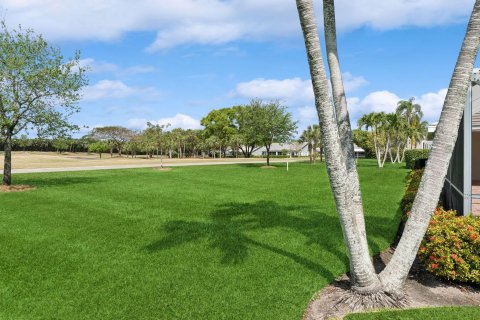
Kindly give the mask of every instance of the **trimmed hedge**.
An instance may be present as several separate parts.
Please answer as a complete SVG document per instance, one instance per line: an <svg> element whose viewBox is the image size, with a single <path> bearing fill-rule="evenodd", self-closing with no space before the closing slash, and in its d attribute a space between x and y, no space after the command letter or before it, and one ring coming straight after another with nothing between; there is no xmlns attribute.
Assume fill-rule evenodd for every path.
<svg viewBox="0 0 480 320"><path fill-rule="evenodd" d="M419 169L424 167L429 155L429 149L413 149L409 150L405 150L405 157L406 167L410 169Z"/></svg>
<svg viewBox="0 0 480 320"><path fill-rule="evenodd" d="M427 270L440 277L450 280L480 284L480 219L473 217L456 216L456 212L453 210L446 211L441 208L437 208L432 217L426 234L419 250L418 255L420 259L424 264Z"/></svg>

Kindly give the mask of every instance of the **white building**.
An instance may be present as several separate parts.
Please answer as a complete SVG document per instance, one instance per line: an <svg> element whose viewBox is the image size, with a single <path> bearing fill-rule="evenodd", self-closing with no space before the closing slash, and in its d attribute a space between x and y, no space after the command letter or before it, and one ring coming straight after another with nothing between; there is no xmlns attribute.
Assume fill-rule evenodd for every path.
<svg viewBox="0 0 480 320"><path fill-rule="evenodd" d="M292 143L290 144L272 143L269 153L274 156L278 156L282 155L289 156L296 156L305 157L309 155L308 150L308 143ZM254 156L267 156L267 151L265 147L261 147L257 149L251 154Z"/></svg>

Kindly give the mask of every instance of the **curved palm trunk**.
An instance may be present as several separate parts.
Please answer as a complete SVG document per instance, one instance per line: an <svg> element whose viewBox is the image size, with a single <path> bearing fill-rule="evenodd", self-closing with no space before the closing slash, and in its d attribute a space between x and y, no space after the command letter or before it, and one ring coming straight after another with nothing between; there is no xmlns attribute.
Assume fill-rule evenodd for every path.
<svg viewBox="0 0 480 320"><path fill-rule="evenodd" d="M470 82L470 78L480 43L480 0L476 0L466 34L452 77L437 128L428 162L419 187L413 206L411 215L407 223L403 234L392 259L380 276L382 282L386 290L393 292L401 290L403 283L407 276L415 257L431 216L437 204L457 137L459 127Z"/></svg>
<svg viewBox="0 0 480 320"><path fill-rule="evenodd" d="M343 153L341 140L339 136L335 114L329 95L328 82L326 75L318 36L313 4L311 0L297 0L296 2L305 41L310 70L311 78L315 96L315 103L320 122L321 133L326 155L327 171L344 235L345 242L350 256L351 273L356 285L360 287L377 287L379 281L373 269L368 250L362 244L362 235L357 225L355 216L351 213L354 208L348 188L348 174L345 157Z"/></svg>
<svg viewBox="0 0 480 320"><path fill-rule="evenodd" d="M338 56L336 36L336 29L334 0L323 0L324 27L327 55L334 103L335 107L337 123L343 156L346 161L347 177L347 194L351 196L351 200L350 209L354 220L354 224L360 237L359 240L362 251L368 253L368 244L366 234L362 201L359 179L356 164L352 133L347 105L347 103ZM370 273L375 274L373 265L370 262ZM351 282L356 285L354 278Z"/></svg>

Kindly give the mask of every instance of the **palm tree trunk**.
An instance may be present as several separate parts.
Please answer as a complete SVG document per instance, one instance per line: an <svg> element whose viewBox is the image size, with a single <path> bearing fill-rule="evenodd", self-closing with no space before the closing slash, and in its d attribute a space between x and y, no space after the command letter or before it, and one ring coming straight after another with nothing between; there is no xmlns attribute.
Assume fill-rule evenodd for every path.
<svg viewBox="0 0 480 320"><path fill-rule="evenodd" d="M342 77L337 49L336 32L335 9L334 0L324 0L323 4L324 26L327 56L330 73L330 78L332 85L332 90L338 129L343 156L346 161L347 177L347 194L351 196L351 207L350 211L354 219L358 234L360 235L360 243L363 251L368 252L368 244L366 234L364 215L358 174L356 165L354 148L346 97ZM373 264L370 269L373 270Z"/></svg>
<svg viewBox="0 0 480 320"><path fill-rule="evenodd" d="M8 131L5 136L4 145L4 162L3 181L3 185L10 186L11 184L11 178L12 150L12 135L11 131Z"/></svg>
<svg viewBox="0 0 480 320"><path fill-rule="evenodd" d="M439 121L427 164L412 209L411 215L405 227L404 233L390 262L380 276L385 289L392 292L400 291L414 260L424 234L427 228L432 214L438 202L458 134L459 127L462 116L467 93L470 83L470 78L480 43L480 0L476 0L468 27L452 77Z"/></svg>
<svg viewBox="0 0 480 320"><path fill-rule="evenodd" d="M331 188L334 196L346 244L350 257L351 274L356 286L364 288L369 287L377 287L379 282L372 265L368 251L361 244L361 238L351 212L352 206L347 193L347 173L346 162L344 158L333 107L329 95L329 86L324 66L320 45L312 0L297 0L296 2L305 41L310 70L311 78L315 96L315 104L319 118L322 139L326 152L327 171Z"/></svg>

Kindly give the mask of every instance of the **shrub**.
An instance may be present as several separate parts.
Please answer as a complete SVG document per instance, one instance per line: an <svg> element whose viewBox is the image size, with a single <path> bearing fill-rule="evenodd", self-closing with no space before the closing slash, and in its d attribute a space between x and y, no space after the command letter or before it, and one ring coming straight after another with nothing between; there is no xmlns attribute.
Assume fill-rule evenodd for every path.
<svg viewBox="0 0 480 320"><path fill-rule="evenodd" d="M438 207L433 215L429 226L419 251L418 256L425 266L427 270L440 277L451 280L480 284L480 218L457 216L454 210L446 211Z"/></svg>
<svg viewBox="0 0 480 320"><path fill-rule="evenodd" d="M410 169L418 169L423 167L425 163L426 160L428 159L429 151L428 149L413 149L411 150L406 150L405 153L405 157L406 167Z"/></svg>

